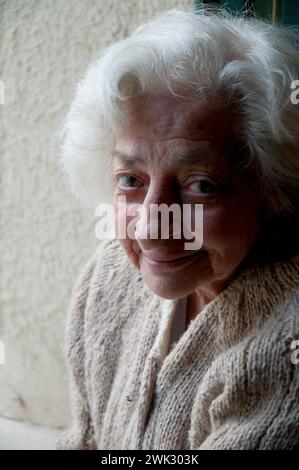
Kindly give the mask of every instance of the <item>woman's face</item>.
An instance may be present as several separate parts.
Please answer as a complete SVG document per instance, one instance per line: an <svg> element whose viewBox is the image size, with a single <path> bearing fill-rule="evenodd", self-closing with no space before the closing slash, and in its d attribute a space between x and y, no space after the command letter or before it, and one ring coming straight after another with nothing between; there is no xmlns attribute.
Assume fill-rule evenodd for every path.
<svg viewBox="0 0 299 470"><path fill-rule="evenodd" d="M247 254L256 238L259 226L259 203L256 195L246 182L231 167L233 133L237 124L237 116L225 110L203 102L179 103L173 97L159 96L152 96L146 102L136 101L131 107L133 117L133 123L124 125L117 134L114 152L114 179L115 183L114 202L117 224L119 218L128 225L133 219L125 213L131 205L138 204L143 210L142 215L139 219L134 237L119 238L130 260L140 272L147 285L160 297L171 299L183 297L195 291L199 287L218 292L233 275L235 270ZM149 218L151 204L167 204L190 205L193 218L195 213L195 204L203 204L203 243L200 249L185 250L185 241L190 242L189 238L174 239L170 234L170 238L162 238L160 231L158 238L150 238L150 230L153 219ZM125 212L117 209L117 196L126 196Z"/></svg>

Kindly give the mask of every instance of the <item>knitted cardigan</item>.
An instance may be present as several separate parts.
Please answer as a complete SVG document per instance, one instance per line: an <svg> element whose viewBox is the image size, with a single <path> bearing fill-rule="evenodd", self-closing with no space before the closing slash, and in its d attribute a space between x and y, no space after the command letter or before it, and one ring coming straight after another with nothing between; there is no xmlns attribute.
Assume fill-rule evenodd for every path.
<svg viewBox="0 0 299 470"><path fill-rule="evenodd" d="M224 449L292 449L299 446L299 365L292 358L292 342L299 339L299 256L261 266L256 264L248 266L219 293L190 323L187 329L173 346L168 350L172 322L178 300L161 299L145 285L138 270L131 264L117 239L104 241L88 261L74 287L66 319L65 340L67 361L70 378L70 389L73 421L72 426L61 434L56 445L56 449L152 449L159 450Z"/></svg>

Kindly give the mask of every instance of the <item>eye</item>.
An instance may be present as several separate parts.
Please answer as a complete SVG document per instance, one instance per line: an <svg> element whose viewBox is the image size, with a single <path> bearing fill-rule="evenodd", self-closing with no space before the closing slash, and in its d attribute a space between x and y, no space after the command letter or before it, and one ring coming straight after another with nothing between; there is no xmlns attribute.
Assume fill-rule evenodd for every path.
<svg viewBox="0 0 299 470"><path fill-rule="evenodd" d="M190 184L190 187L194 192L206 194L214 193L218 190L217 186L213 185L213 184L206 180L197 180Z"/></svg>
<svg viewBox="0 0 299 470"><path fill-rule="evenodd" d="M132 175L123 175L118 178L118 185L124 188L131 188L138 187L142 186L142 182Z"/></svg>

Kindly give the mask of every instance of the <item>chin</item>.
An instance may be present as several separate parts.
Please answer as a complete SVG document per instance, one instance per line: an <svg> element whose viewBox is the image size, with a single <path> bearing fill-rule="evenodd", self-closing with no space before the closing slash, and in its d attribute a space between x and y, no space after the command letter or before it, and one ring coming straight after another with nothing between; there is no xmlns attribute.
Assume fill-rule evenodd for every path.
<svg viewBox="0 0 299 470"><path fill-rule="evenodd" d="M174 279L158 278L160 277L155 278L146 276L142 276L145 283L156 295L162 298L172 300L178 299L184 297L189 294L194 290L193 286L188 288L185 287L182 283L182 279Z"/></svg>

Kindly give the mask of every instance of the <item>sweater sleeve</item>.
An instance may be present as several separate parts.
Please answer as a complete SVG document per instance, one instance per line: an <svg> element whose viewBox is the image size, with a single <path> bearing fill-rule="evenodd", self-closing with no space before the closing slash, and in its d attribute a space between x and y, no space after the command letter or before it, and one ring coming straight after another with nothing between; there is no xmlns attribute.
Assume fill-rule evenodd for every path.
<svg viewBox="0 0 299 470"><path fill-rule="evenodd" d="M92 420L90 415L88 399L85 384L85 376L84 365L85 361L84 340L84 322L85 310L91 283L93 273L102 251L101 245L90 258L81 272L73 289L70 303L66 318L65 333L65 352L67 361L69 380L69 389L71 405L72 423L70 427L61 434L56 442L56 450L73 450L96 449L94 437Z"/></svg>
<svg viewBox="0 0 299 470"><path fill-rule="evenodd" d="M299 319L295 306L289 316L286 311L285 316L281 321L269 323L262 333L258 332L240 343L221 355L214 363L204 378L196 397L192 412L192 424L190 432L191 448L201 450L291 450L299 447L299 365L292 362L292 342L299 338Z"/></svg>

